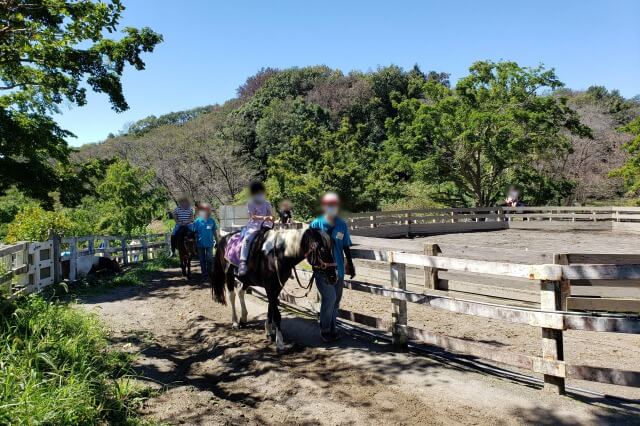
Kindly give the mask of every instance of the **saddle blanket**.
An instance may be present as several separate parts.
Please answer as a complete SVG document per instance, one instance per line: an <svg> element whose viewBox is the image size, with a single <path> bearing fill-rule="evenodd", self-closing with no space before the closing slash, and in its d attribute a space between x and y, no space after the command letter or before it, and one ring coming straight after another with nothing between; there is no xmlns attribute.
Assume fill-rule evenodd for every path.
<svg viewBox="0 0 640 426"><path fill-rule="evenodd" d="M240 262L240 256L242 245L243 239L241 233L237 233L230 238L226 245L225 250L225 257L227 261L236 266L238 266Z"/></svg>

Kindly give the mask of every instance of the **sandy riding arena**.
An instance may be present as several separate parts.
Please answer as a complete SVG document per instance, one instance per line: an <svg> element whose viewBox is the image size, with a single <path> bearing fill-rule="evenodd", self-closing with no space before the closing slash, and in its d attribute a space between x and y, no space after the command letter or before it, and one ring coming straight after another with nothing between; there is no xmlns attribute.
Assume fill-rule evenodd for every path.
<svg viewBox="0 0 640 426"><path fill-rule="evenodd" d="M315 321L285 313L283 324L286 340L293 345L287 353L279 356L264 335L263 322L267 305L253 296L246 296L251 321L247 329L231 330L229 308L213 304L208 286L185 281L176 269L157 273L144 287L120 288L106 294L85 297L80 306L99 315L109 327L114 347L139 354L135 365L145 384L158 388L160 392L145 403L143 413L151 419L171 424L216 425L301 424L311 425L432 424L465 424L486 425L533 424L566 425L637 424L640 408L637 404L584 394L573 394L561 397L542 392L535 386L477 371L456 362L408 353L394 353L386 343L348 335L338 345L327 347L320 343Z"/></svg>

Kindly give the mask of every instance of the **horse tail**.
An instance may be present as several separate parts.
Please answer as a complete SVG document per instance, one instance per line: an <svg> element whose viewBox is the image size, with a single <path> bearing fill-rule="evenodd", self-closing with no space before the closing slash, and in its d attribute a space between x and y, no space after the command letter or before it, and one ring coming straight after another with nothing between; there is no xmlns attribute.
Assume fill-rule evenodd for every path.
<svg viewBox="0 0 640 426"><path fill-rule="evenodd" d="M225 282L226 277L225 268L225 261L224 257L227 239L226 237L222 237L217 247L214 263L210 277L212 294L212 298L221 304L226 305Z"/></svg>

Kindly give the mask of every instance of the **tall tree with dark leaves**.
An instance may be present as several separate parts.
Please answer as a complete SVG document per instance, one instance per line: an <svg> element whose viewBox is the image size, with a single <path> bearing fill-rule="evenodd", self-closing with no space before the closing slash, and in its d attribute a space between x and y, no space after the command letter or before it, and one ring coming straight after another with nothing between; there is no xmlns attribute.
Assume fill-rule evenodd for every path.
<svg viewBox="0 0 640 426"><path fill-rule="evenodd" d="M126 65L142 71L145 67L141 54L151 52L162 40L162 36L147 28L138 29L129 27L118 30L124 7L120 0L110 0L99 2L88 0L0 0L0 193L14 185L27 194L45 200L50 191L57 190L60 182L59 166L67 164L70 149L64 139L73 136L70 132L59 127L51 117L61 103L69 102L79 106L85 105L88 89L107 95L114 110L118 112L128 109L120 80Z"/></svg>

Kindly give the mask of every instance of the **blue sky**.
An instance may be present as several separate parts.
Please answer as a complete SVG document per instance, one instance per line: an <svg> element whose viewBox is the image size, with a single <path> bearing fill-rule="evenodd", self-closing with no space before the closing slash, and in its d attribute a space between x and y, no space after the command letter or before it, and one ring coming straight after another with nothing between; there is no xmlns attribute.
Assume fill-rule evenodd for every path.
<svg viewBox="0 0 640 426"><path fill-rule="evenodd" d="M510 1L484 0L413 1L393 0L343 1L273 0L269 1L147 0L123 0L126 8L123 25L150 27L163 34L165 40L154 53L146 55L147 70L140 72L126 71L123 83L130 110L119 114L112 111L105 95L91 94L84 108L64 106L58 122L79 137L68 141L75 146L104 139L109 132L117 133L125 124L145 117L224 101L234 96L237 87L262 67L284 67L323 64L346 71L357 69L367 71L381 65L395 64L407 68L416 63L423 69L450 72L453 81L464 75L472 62L482 59L513 60L524 66L535 66L541 63L554 68L569 88L584 89L593 84L619 89L624 96L630 97L640 93L640 0L548 0Z"/></svg>

